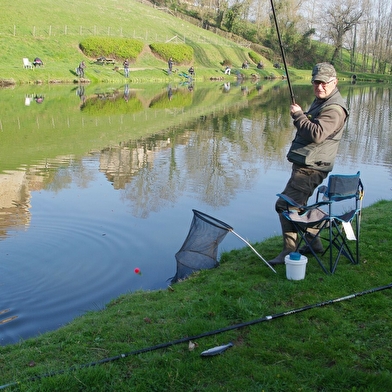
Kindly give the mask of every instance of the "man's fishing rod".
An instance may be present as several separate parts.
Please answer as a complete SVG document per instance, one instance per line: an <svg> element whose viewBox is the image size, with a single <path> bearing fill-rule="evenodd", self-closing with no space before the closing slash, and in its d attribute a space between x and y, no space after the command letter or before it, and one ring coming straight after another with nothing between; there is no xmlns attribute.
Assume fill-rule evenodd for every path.
<svg viewBox="0 0 392 392"><path fill-rule="evenodd" d="M279 29L276 14L274 5L273 0L270 0L274 19L278 38L282 56L283 61L286 75L290 93L291 97L291 100L292 104L295 104L295 99L293 91L290 80L286 62L286 59L283 46Z"/></svg>
<svg viewBox="0 0 392 392"><path fill-rule="evenodd" d="M211 336L238 329L288 316L309 310L319 308L373 293L392 288L392 283L391 283L341 297L328 300L304 306L279 313L273 314L256 319L250 321L232 325L211 331L206 332L193 336L188 336L172 341L167 342L121 354L96 361L72 367L67 370L60 370L40 375L33 376L25 381L34 381L49 377L65 374L69 372L91 367L119 360L134 355L150 352L182 343L193 341L206 337ZM221 346L205 351L202 356L214 355L223 351L233 345L230 343L227 345ZM18 380L0 386L0 390L16 385L21 384Z"/></svg>

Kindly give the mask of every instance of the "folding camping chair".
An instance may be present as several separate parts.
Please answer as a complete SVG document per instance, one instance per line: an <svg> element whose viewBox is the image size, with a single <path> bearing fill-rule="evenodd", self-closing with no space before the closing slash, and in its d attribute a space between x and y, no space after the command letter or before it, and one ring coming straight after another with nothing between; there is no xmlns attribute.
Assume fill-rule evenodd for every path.
<svg viewBox="0 0 392 392"><path fill-rule="evenodd" d="M23 68L28 69L33 69L33 65L29 60L28 58L23 58Z"/></svg>
<svg viewBox="0 0 392 392"><path fill-rule="evenodd" d="M298 250L301 244L305 244L316 259L325 273L334 273L340 258L343 254L352 264L359 264L359 239L362 199L364 194L363 187L360 177L360 171L353 175L330 175L327 186L323 185L318 188L315 204L304 206L300 205L284 194L276 195L287 202L287 210L283 212L283 216L293 224L299 235L300 240L297 246ZM322 254L318 254L313 250L312 244L318 236L329 243ZM325 254L329 254L329 267L328 269L322 259ZM355 251L350 248L348 241L355 241ZM314 229L317 229L317 236L314 235ZM311 236L309 230L313 228Z"/></svg>

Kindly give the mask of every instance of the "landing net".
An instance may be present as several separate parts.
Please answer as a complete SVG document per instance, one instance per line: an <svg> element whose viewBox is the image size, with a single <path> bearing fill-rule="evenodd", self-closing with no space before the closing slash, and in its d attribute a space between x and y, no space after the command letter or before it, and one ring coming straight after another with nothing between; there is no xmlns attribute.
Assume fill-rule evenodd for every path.
<svg viewBox="0 0 392 392"><path fill-rule="evenodd" d="M272 266L261 256L251 244L234 231L232 227L224 222L219 220L199 211L193 209L193 218L190 229L185 241L180 250L176 253L175 257L177 262L177 269L176 274L171 280L172 284L187 277L194 272L204 269L211 269L216 267L220 264L217 259L218 253L218 246L225 237L228 232L231 232L248 245L253 251L272 271L276 273Z"/></svg>
<svg viewBox="0 0 392 392"><path fill-rule="evenodd" d="M175 257L177 262L177 269L176 274L172 279L172 283L185 278L194 272L203 269L211 269L219 265L217 258L218 254L218 246L225 237L228 232L233 230L231 226L221 221L199 211L193 209L193 218L188 235L180 250L176 253Z"/></svg>

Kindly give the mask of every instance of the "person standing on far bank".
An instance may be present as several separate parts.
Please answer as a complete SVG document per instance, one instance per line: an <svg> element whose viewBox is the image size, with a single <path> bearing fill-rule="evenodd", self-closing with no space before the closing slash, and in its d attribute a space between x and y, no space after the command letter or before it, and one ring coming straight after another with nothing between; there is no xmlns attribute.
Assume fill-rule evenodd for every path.
<svg viewBox="0 0 392 392"><path fill-rule="evenodd" d="M123 64L124 70L124 76L127 78L129 78L129 60L127 59L126 58Z"/></svg>
<svg viewBox="0 0 392 392"><path fill-rule="evenodd" d="M80 78L84 78L85 70L86 66L84 61L82 61L79 65L77 69L77 73Z"/></svg>
<svg viewBox="0 0 392 392"><path fill-rule="evenodd" d="M344 125L349 114L347 107L337 87L338 81L335 69L331 64L324 62L315 65L312 72L312 82L315 98L308 111L304 112L298 104L291 104L290 109L290 114L293 119L293 123L296 128L296 133L286 158L292 163L291 176L282 194L289 196L300 205L306 205L314 190L319 186L332 170L342 136ZM275 205L281 224L283 239L283 249L278 256L267 262L272 265L284 263L285 256L297 249L297 233L293 225L281 213L287 209L287 203L279 197ZM312 247L315 252L322 253L323 247L320 238L315 238ZM303 253L310 253L309 249L305 246L298 250ZM309 231L309 236L313 239L316 234L317 230Z"/></svg>
<svg viewBox="0 0 392 392"><path fill-rule="evenodd" d="M168 61L168 70L169 74L171 74L173 69L173 65L174 63L172 57L170 57Z"/></svg>

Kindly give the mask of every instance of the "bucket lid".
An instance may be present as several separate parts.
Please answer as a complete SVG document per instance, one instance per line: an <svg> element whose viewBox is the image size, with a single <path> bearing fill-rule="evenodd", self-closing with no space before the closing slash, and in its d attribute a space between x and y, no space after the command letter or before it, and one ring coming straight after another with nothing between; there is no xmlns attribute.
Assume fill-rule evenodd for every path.
<svg viewBox="0 0 392 392"><path fill-rule="evenodd" d="M294 260L298 261L301 260L301 254L297 252L291 252L290 255L290 260Z"/></svg>

